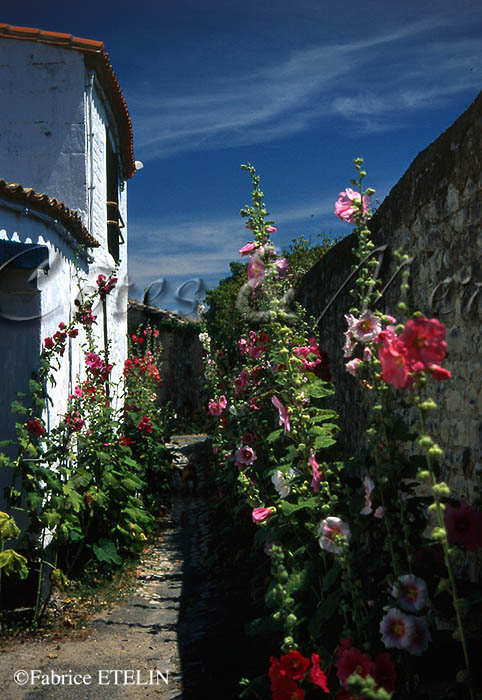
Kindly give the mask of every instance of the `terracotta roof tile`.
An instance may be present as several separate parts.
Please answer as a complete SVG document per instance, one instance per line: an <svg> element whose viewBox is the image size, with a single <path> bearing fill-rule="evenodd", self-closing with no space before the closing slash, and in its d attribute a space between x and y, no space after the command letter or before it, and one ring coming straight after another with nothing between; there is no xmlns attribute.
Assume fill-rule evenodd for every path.
<svg viewBox="0 0 482 700"><path fill-rule="evenodd" d="M78 212L71 210L61 202L44 194L37 193L32 188L25 188L18 184L8 183L4 180L0 178L0 197L4 197L22 204L39 210L58 220L71 234L75 240L88 247L97 247L101 244L87 231Z"/></svg>
<svg viewBox="0 0 482 700"><path fill-rule="evenodd" d="M129 179L135 172L135 164L133 146L133 130L126 103L104 46L103 42L76 37L70 34L47 31L35 28L19 27L0 23L0 38L20 39L52 44L61 47L79 50L83 53L88 65L96 70L100 81L110 101L117 119L120 135L122 152L125 165L126 175Z"/></svg>

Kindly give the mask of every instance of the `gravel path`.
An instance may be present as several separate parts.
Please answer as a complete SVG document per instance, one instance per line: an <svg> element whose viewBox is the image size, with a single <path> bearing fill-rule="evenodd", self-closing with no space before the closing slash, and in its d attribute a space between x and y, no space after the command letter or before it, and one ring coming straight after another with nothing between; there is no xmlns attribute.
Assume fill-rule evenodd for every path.
<svg viewBox="0 0 482 700"><path fill-rule="evenodd" d="M232 614L233 606L238 612L242 594L234 580L226 589L226 582L219 580L219 567L213 567L210 545L215 539L208 501L209 489L202 466L205 436L179 436L171 438L176 454L175 486L170 515L165 518L165 526L146 559L142 562L135 592L127 601L109 613L103 613L94 619L91 634L83 641L28 642L0 653L0 697L4 700L86 700L94 699L133 700L148 698L162 700L233 700L239 696L237 682L241 673L235 656L230 652L233 636L239 639L242 625ZM183 495L180 475L182 467L190 459L197 465L198 486L196 494Z"/></svg>

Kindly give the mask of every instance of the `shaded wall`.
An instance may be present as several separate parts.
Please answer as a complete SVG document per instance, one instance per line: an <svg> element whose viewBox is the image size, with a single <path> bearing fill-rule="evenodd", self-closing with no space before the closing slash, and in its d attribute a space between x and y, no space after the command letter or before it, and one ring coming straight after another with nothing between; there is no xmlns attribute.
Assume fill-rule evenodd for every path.
<svg viewBox="0 0 482 700"><path fill-rule="evenodd" d="M472 496L482 468L482 323L482 92L465 113L433 143L418 155L403 177L384 201L370 223L374 242L378 245L387 244L380 272L385 284L394 272L393 252L399 248L411 256L411 307L440 320L447 326L448 353L444 365L453 373L450 382L430 382L430 392L440 407L429 427L445 452L444 476L458 495ZM322 315L319 325L320 346L328 353L337 394L333 402L340 415L341 438L347 448L356 449L366 421L367 409L356 379L347 374L343 355L344 333L347 327L344 316L352 305L348 284L325 313L327 305L349 276L354 259L351 251L357 242L352 234L338 244L305 276L297 297L315 317ZM395 280L385 293L377 308L395 316L399 298L399 281Z"/></svg>
<svg viewBox="0 0 482 700"><path fill-rule="evenodd" d="M154 328L158 328L160 332L159 340L162 346L162 361L161 374L163 383L158 392L160 404L170 402L177 416L178 421L189 424L199 419L202 411L201 389L203 384L204 370L202 360L202 346L199 340L200 329L197 324L182 317L155 307L142 304L136 300L129 300L128 313L128 324L129 334L136 333L139 326L148 323Z"/></svg>

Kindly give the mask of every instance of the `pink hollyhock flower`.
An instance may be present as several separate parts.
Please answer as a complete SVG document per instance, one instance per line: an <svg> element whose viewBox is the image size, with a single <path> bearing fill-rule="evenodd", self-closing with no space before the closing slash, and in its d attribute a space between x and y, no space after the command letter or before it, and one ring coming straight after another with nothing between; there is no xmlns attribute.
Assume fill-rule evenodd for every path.
<svg viewBox="0 0 482 700"><path fill-rule="evenodd" d="M95 353L91 352L86 355L86 359L85 361L87 366L92 370L99 370L103 368L103 363L101 357Z"/></svg>
<svg viewBox="0 0 482 700"><path fill-rule="evenodd" d="M409 368L406 359L406 349L404 344L397 338L393 340L384 340L380 346L378 352L379 359L382 366L382 372L380 376L386 383L391 385L398 389L408 387L411 383L411 378L409 374Z"/></svg>
<svg viewBox="0 0 482 700"><path fill-rule="evenodd" d="M246 339L242 338L238 340L238 347L240 351L242 354L246 354L248 350L248 343Z"/></svg>
<svg viewBox="0 0 482 700"><path fill-rule="evenodd" d="M394 692L395 690L396 675L395 666L388 653L384 652L377 656L374 663L373 676L378 686L383 688L388 692Z"/></svg>
<svg viewBox="0 0 482 700"><path fill-rule="evenodd" d="M314 454L313 450L310 450L309 459L310 464L312 468L312 472L313 476L311 486L315 493L319 493L320 483L323 478L323 473L319 469L319 465L316 460Z"/></svg>
<svg viewBox="0 0 482 700"><path fill-rule="evenodd" d="M383 518L385 513L385 509L383 506L379 506L375 511L374 513L374 517L381 519Z"/></svg>
<svg viewBox="0 0 482 700"><path fill-rule="evenodd" d="M288 271L289 267L289 263L287 259L283 257L284 258L279 258L275 261L274 265L277 267L278 271L278 275L280 279L284 278Z"/></svg>
<svg viewBox="0 0 482 700"><path fill-rule="evenodd" d="M80 397L83 395L83 391L81 386L80 385L76 385L74 389L74 394L76 397Z"/></svg>
<svg viewBox="0 0 482 700"><path fill-rule="evenodd" d="M35 436L40 437L45 434L45 429L38 419L29 419L26 424L26 428L30 435L34 435Z"/></svg>
<svg viewBox="0 0 482 700"><path fill-rule="evenodd" d="M225 396L226 395L221 395L218 400L218 403L222 410L224 410L227 406L227 400Z"/></svg>
<svg viewBox="0 0 482 700"><path fill-rule="evenodd" d="M308 675L308 679L318 686L322 688L325 693L330 693L329 689L327 685L327 678L325 674L320 667L319 655L313 653L311 657L311 661L312 665Z"/></svg>
<svg viewBox="0 0 482 700"><path fill-rule="evenodd" d="M252 256L248 265L247 273L248 277L248 283L250 287L254 290L259 283L261 282L265 275L265 265L258 252Z"/></svg>
<svg viewBox="0 0 482 700"><path fill-rule="evenodd" d="M350 332L354 340L366 343L374 339L381 332L381 324L380 319L369 311L365 311L358 320L351 314L344 315L349 324L348 332Z"/></svg>
<svg viewBox="0 0 482 700"><path fill-rule="evenodd" d="M364 678L368 675L373 675L374 664L370 656L362 652L358 649L354 647L350 647L341 652L338 657L337 661L335 665L337 669L337 676L341 684L345 687L348 678L355 673Z"/></svg>
<svg viewBox="0 0 482 700"><path fill-rule="evenodd" d="M145 433L151 433L153 429L153 425L150 423L150 419L148 416L144 416L141 420L138 425L138 429Z"/></svg>
<svg viewBox="0 0 482 700"><path fill-rule="evenodd" d="M443 381L451 378L451 374L449 370L443 368L438 365L432 364L428 368L432 378L438 381Z"/></svg>
<svg viewBox="0 0 482 700"><path fill-rule="evenodd" d="M303 359L303 370L308 371L314 370L321 362L320 351L316 339L313 337L310 338L308 346L297 347L293 348L294 355Z"/></svg>
<svg viewBox="0 0 482 700"><path fill-rule="evenodd" d="M374 489L375 485L373 481L368 474L366 475L363 481L364 487L365 505L359 513L363 515L369 515L372 511L372 497L371 495Z"/></svg>
<svg viewBox="0 0 482 700"><path fill-rule="evenodd" d="M429 319L422 317L410 320L406 323L404 332L399 337L400 341L406 349L406 353L407 361L412 365L415 363L421 363L424 369L434 364L439 365L441 361L445 358L447 346L445 340L446 328L444 324L435 319Z"/></svg>
<svg viewBox="0 0 482 700"><path fill-rule="evenodd" d="M398 582L393 585L391 595L396 598L403 609L408 612L418 612L426 605L428 598L428 591L427 586L424 580L411 574L407 574L399 577Z"/></svg>
<svg viewBox="0 0 482 700"><path fill-rule="evenodd" d="M235 392L236 395L246 390L249 382L249 376L247 371L244 368L234 380Z"/></svg>
<svg viewBox="0 0 482 700"><path fill-rule="evenodd" d="M412 616L406 615L396 608L391 608L382 619L380 625L380 632L382 636L382 640L387 648L407 649L410 644L415 628Z"/></svg>
<svg viewBox="0 0 482 700"><path fill-rule="evenodd" d="M359 205L361 201L361 194L348 187L344 192L340 192L337 200L335 204L334 214L341 220L351 224L355 223L356 215L360 210ZM362 205L363 209L363 215L366 214L370 205L370 201L367 196L363 195L363 201Z"/></svg>
<svg viewBox="0 0 482 700"><path fill-rule="evenodd" d="M256 249L257 245L255 242L249 241L251 242L246 243L239 251L240 254L244 256L250 254Z"/></svg>
<svg viewBox="0 0 482 700"><path fill-rule="evenodd" d="M275 233L277 230L276 226L268 225L265 229L266 232L271 233Z"/></svg>
<svg viewBox="0 0 482 700"><path fill-rule="evenodd" d="M276 510L272 507L257 507L252 510L252 519L255 524L258 524L268 519Z"/></svg>
<svg viewBox="0 0 482 700"><path fill-rule="evenodd" d="M254 410L260 410L262 406L262 403L261 399L257 396L253 396L250 400L250 407Z"/></svg>
<svg viewBox="0 0 482 700"><path fill-rule="evenodd" d="M82 419L81 414L76 410L73 415L66 415L66 423L76 431L80 431L84 424L84 420Z"/></svg>
<svg viewBox="0 0 482 700"><path fill-rule="evenodd" d="M309 659L305 658L298 650L294 650L282 656L281 656L279 661L281 674L285 675L293 680L301 680L309 666Z"/></svg>
<svg viewBox="0 0 482 700"><path fill-rule="evenodd" d="M358 365L363 361L359 358L355 358L346 363L345 368L348 373L349 373L353 376L358 376L360 372L359 368L358 370Z"/></svg>
<svg viewBox="0 0 482 700"><path fill-rule="evenodd" d="M214 416L220 416L223 410L219 403L213 399L209 399L208 406L209 413Z"/></svg>
<svg viewBox="0 0 482 700"><path fill-rule="evenodd" d="M256 359L257 359L265 352L269 345L265 344L261 344L263 345L251 345L248 350L248 354L251 358Z"/></svg>
<svg viewBox="0 0 482 700"><path fill-rule="evenodd" d="M325 550L339 555L343 549L339 542L343 539L348 543L351 538L351 532L349 526L337 517L331 516L321 521L318 531L321 536L319 540L320 547Z"/></svg>
<svg viewBox="0 0 482 700"><path fill-rule="evenodd" d="M364 361L371 359L372 355L372 352L369 346L365 346L363 350L363 360L366 360Z"/></svg>
<svg viewBox="0 0 482 700"><path fill-rule="evenodd" d="M419 656L426 651L431 640L431 636L426 622L425 617L411 616L414 628L409 644L405 650L414 655Z"/></svg>
<svg viewBox="0 0 482 700"><path fill-rule="evenodd" d="M271 399L272 404L278 409L279 415L279 424L284 426L284 433L290 432L291 427L290 426L290 418L289 411L279 400L276 396L272 396Z"/></svg>
<svg viewBox="0 0 482 700"><path fill-rule="evenodd" d="M474 551L478 548L482 547L482 513L477 511L475 508L462 499L458 507L447 504L444 511L444 520L447 533L447 538L449 542L463 546L468 547L470 551Z"/></svg>
<svg viewBox="0 0 482 700"><path fill-rule="evenodd" d="M250 446L244 446L235 451L235 462L236 466L243 465L247 466L252 464L256 459L256 453Z"/></svg>

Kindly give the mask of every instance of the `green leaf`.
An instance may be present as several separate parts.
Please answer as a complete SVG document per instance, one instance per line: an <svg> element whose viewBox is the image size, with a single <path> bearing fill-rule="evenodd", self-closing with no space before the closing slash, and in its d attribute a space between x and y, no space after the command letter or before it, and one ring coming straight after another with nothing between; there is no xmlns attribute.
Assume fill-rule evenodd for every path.
<svg viewBox="0 0 482 700"><path fill-rule="evenodd" d="M317 423L333 418L340 418L337 412L333 410L329 409L324 409L309 419L311 423Z"/></svg>
<svg viewBox="0 0 482 700"><path fill-rule="evenodd" d="M271 444L272 443L276 441L281 435L283 433L283 429L277 429L279 430L272 431L267 437L267 442Z"/></svg>
<svg viewBox="0 0 482 700"><path fill-rule="evenodd" d="M333 388L329 385L320 380L319 380L306 385L303 387L303 391L308 395L314 398L321 398L332 395L334 392Z"/></svg>
<svg viewBox="0 0 482 700"><path fill-rule="evenodd" d="M16 539L20 534L20 530L16 524L14 518L8 514L4 512L0 512L0 536L3 541L11 539Z"/></svg>
<svg viewBox="0 0 482 700"><path fill-rule="evenodd" d="M27 559L23 556L19 554L12 549L6 549L0 553L0 569L4 571L6 575L10 575L12 573L16 573L22 579L26 579L28 575Z"/></svg>
<svg viewBox="0 0 482 700"><path fill-rule="evenodd" d="M112 564L120 565L122 560L117 553L117 550L115 545L112 541L101 538L98 544L91 545L95 555L99 561L108 563Z"/></svg>
<svg viewBox="0 0 482 700"><path fill-rule="evenodd" d="M332 566L328 572L323 578L322 591L323 593L329 590L334 584L338 579L340 575L340 567L337 561L335 560Z"/></svg>
<svg viewBox="0 0 482 700"><path fill-rule="evenodd" d="M332 437L328 435L320 435L315 439L313 447L316 450L328 447L336 443L336 440Z"/></svg>
<svg viewBox="0 0 482 700"><path fill-rule="evenodd" d="M294 513L306 508L308 509L319 508L320 504L319 498L316 496L310 498L306 500L303 500L296 504L293 504L286 501L282 501L280 507L282 512L285 516L289 516Z"/></svg>
<svg viewBox="0 0 482 700"><path fill-rule="evenodd" d="M10 404L11 410L11 412L14 413L23 414L23 415L27 414L27 409L24 405L24 404L17 400L15 400Z"/></svg>

